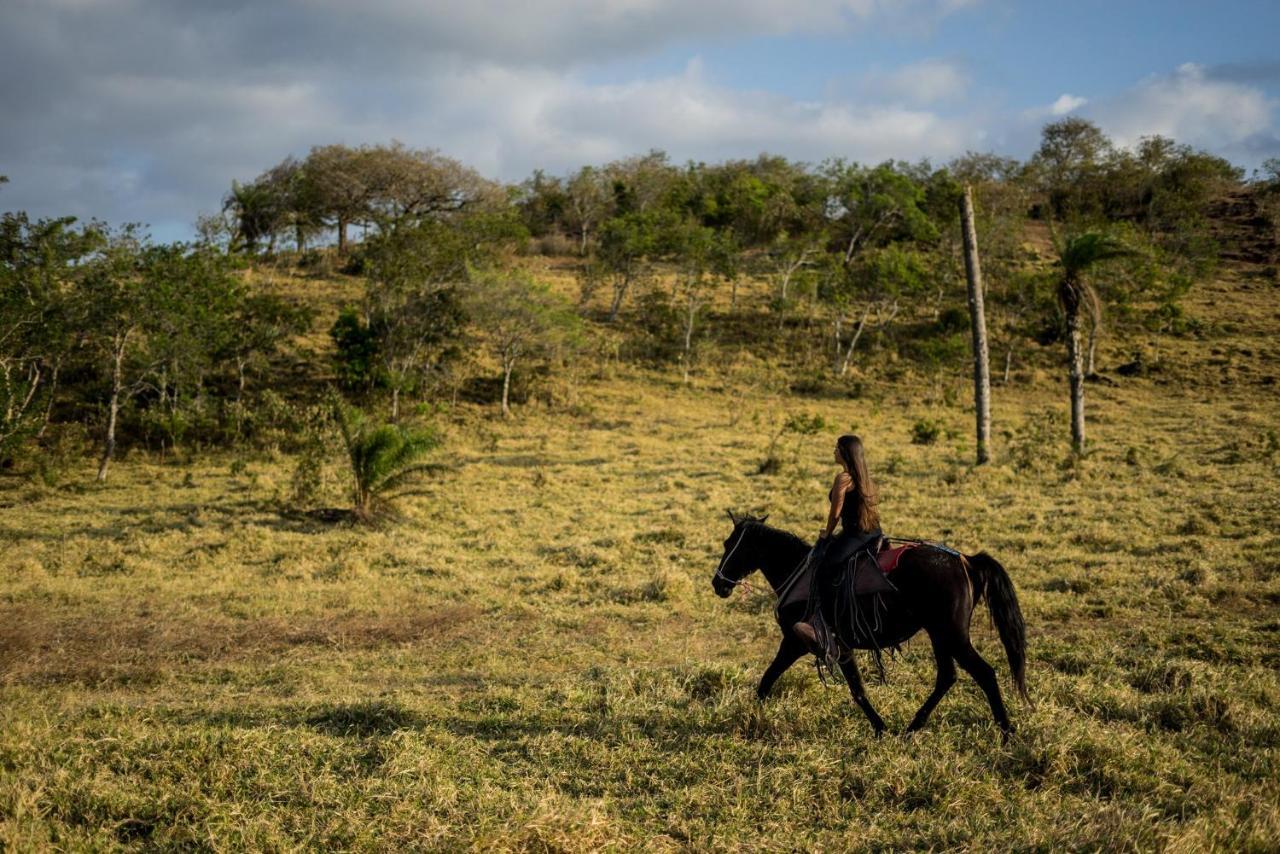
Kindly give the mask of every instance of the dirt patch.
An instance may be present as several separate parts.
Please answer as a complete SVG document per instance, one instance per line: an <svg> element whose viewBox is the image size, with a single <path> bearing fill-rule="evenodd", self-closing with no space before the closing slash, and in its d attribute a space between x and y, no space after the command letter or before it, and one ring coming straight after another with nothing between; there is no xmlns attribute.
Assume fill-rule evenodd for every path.
<svg viewBox="0 0 1280 854"><path fill-rule="evenodd" d="M427 642L455 636L461 628L479 616L480 610L470 605L408 609L386 613L263 618L244 620L221 618L196 621L161 617L154 610L144 618L118 615L77 618L50 614L37 606L0 606L0 683L56 684L71 683L99 684L103 683L148 684L161 680L169 668L191 663L218 660L232 661L278 654L292 648L312 646L349 650L370 649L388 645Z"/></svg>

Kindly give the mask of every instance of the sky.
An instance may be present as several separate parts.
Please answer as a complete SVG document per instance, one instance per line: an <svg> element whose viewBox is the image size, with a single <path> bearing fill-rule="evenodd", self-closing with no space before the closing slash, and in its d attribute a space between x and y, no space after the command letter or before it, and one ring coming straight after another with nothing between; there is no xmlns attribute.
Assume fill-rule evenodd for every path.
<svg viewBox="0 0 1280 854"><path fill-rule="evenodd" d="M498 180L520 181L539 168L557 174L658 148L678 163L753 157L765 151L815 163L836 156L865 162L928 158L939 164L972 149L1026 158L1035 150L1043 124L1071 114L1093 120L1121 146L1158 133L1225 157L1248 171L1280 153L1280 3L1275 0L1072 0L510 0L0 0L0 175L0 209L148 224L159 240L190 237L198 214L216 211L232 180L247 181L290 154L301 157L314 145L402 142L410 147L437 149Z"/></svg>

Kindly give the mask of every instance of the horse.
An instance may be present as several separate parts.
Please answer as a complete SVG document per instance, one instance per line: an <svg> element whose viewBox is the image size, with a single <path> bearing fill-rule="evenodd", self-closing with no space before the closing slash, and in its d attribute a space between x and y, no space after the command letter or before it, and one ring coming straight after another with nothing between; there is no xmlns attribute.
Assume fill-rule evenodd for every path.
<svg viewBox="0 0 1280 854"><path fill-rule="evenodd" d="M956 680L956 663L973 677L984 692L1005 742L1013 732L993 667L979 654L970 641L969 628L974 610L984 597L1008 659L1013 681L1022 699L1031 705L1025 683L1026 638L1024 621L1012 583L1001 564L985 552L968 556L924 544L904 552L890 578L898 591L884 594L884 614L871 636L853 644L853 648L877 650L896 646L923 630L928 634L936 664L935 686L906 729L907 734L920 730ZM766 525L767 517L738 517L729 512L734 528L724 542L724 551L711 583L714 593L725 599L754 571L760 570L776 594L812 548L797 535ZM757 698L762 702L768 697L777 679L810 649L790 628L803 618L806 604L803 600L780 609L777 615L782 637L778 651L757 685ZM869 701L847 639L841 639L842 654L837 661L855 703L865 714L878 738L887 727Z"/></svg>

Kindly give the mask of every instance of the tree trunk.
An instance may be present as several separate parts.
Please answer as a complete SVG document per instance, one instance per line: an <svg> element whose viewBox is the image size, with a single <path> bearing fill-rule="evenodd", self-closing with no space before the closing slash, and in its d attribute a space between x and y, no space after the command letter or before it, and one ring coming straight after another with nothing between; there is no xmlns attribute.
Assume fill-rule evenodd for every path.
<svg viewBox="0 0 1280 854"><path fill-rule="evenodd" d="M295 239L296 247L300 257L305 251L305 238L303 226L300 223L295 225Z"/></svg>
<svg viewBox="0 0 1280 854"><path fill-rule="evenodd" d="M840 376L846 375L851 362L852 355L861 335L862 335L871 310L869 305L861 318L847 349L846 349L844 358L840 367Z"/></svg>
<svg viewBox="0 0 1280 854"><path fill-rule="evenodd" d="M1069 378L1071 405L1071 431L1073 452L1078 456L1083 456L1085 448L1084 378L1083 371L1083 354L1081 348L1078 305L1075 310L1067 309L1067 340L1069 367Z"/></svg>
<svg viewBox="0 0 1280 854"><path fill-rule="evenodd" d="M509 398L510 382L514 364L514 359L504 361L504 374L501 405L502 416L506 418L510 416Z"/></svg>
<svg viewBox="0 0 1280 854"><path fill-rule="evenodd" d="M339 218L337 225L338 237L338 253L340 256L345 255L347 246L347 229L348 223L345 218Z"/></svg>
<svg viewBox="0 0 1280 854"><path fill-rule="evenodd" d="M615 321L620 310L624 298L630 282L630 278L626 277L619 282L615 282L614 287L614 296L608 317L609 322Z"/></svg>
<svg viewBox="0 0 1280 854"><path fill-rule="evenodd" d="M1098 340L1098 323L1096 319L1091 323L1089 333L1086 364L1085 375L1091 377L1096 374L1095 365L1095 359Z"/></svg>
<svg viewBox="0 0 1280 854"><path fill-rule="evenodd" d="M696 305L691 294L687 309L686 326L684 338L683 361L683 382L687 385L689 381L689 368L691 356L691 344L696 314Z"/></svg>
<svg viewBox="0 0 1280 854"><path fill-rule="evenodd" d="M1011 345L1007 350L1003 378L1003 384L1007 386L1010 381L1011 366L1013 355L1013 349Z"/></svg>
<svg viewBox="0 0 1280 854"><path fill-rule="evenodd" d="M393 422L398 420L399 408L399 403L400 389L398 385L394 385L392 389L391 412L391 419Z"/></svg>
<svg viewBox="0 0 1280 854"><path fill-rule="evenodd" d="M966 185L960 201L965 262L974 358L974 386L976 423L977 464L987 463L990 458L990 389L988 344L985 317L983 288L973 209L971 187Z"/></svg>
<svg viewBox="0 0 1280 854"><path fill-rule="evenodd" d="M96 479L100 482L105 481L109 465L114 454L116 438L116 430L119 406L123 383L123 361L127 339L127 333L122 336L117 336L114 348L114 361L112 379L112 390L109 405L108 421L102 457Z"/></svg>
<svg viewBox="0 0 1280 854"><path fill-rule="evenodd" d="M54 363L50 379L41 425L36 434L36 438L43 438L51 419L51 414L56 395L62 358L60 356Z"/></svg>
<svg viewBox="0 0 1280 854"><path fill-rule="evenodd" d="M589 232L588 227L584 224L581 230L580 255L584 257L587 255L588 234Z"/></svg>

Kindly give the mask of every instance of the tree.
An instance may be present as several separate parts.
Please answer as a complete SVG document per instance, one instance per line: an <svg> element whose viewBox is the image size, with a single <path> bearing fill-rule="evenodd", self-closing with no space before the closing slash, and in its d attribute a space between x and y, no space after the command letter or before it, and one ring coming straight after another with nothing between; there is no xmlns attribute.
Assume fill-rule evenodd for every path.
<svg viewBox="0 0 1280 854"><path fill-rule="evenodd" d="M412 486L423 476L437 468L421 461L441 443L434 430L415 429L400 425L375 423L359 410L345 405L335 394L331 402L334 419L339 428L350 467L354 517L360 521L373 522L394 512L394 500L409 494Z"/></svg>
<svg viewBox="0 0 1280 854"><path fill-rule="evenodd" d="M1029 166L1049 206L1049 215L1063 221L1096 217L1101 213L1104 188L1104 167L1114 152L1112 143L1098 127L1087 119L1069 117L1045 125L1042 131L1042 141Z"/></svg>
<svg viewBox="0 0 1280 854"><path fill-rule="evenodd" d="M61 370L75 347L77 334L75 319L75 283L84 271L81 262L101 244L101 227L96 224L76 228L74 217L31 221L25 213L5 213L0 219L0 458L6 455L22 438L42 432L48 420L58 387Z"/></svg>
<svg viewBox="0 0 1280 854"><path fill-rule="evenodd" d="M469 253L466 231L457 227L429 220L382 234L369 247L366 258L367 279L363 307L365 324L376 342L377 379L391 389L391 418L398 418L401 393L413 391L455 353L453 345L461 330L463 315L457 288L467 280Z"/></svg>
<svg viewBox="0 0 1280 854"><path fill-rule="evenodd" d="M278 188L262 178L246 184L242 184L233 180L231 189L223 201L223 210L234 218L234 230L232 248L241 248L249 254L255 254L263 239L273 244L275 236L285 219L287 201Z"/></svg>
<svg viewBox="0 0 1280 854"><path fill-rule="evenodd" d="M912 177L889 161L871 169L837 159L824 164L823 173L828 183L828 217L831 221L834 239L841 248L845 266L852 265L858 253L867 247L882 246L895 240L906 239L924 241L936 240L937 230L922 208L926 198L924 188Z"/></svg>
<svg viewBox="0 0 1280 854"><path fill-rule="evenodd" d="M613 196L606 176L594 167L585 166L572 176L566 183L566 225L579 236L579 253L586 256L589 236L610 213L613 202Z"/></svg>
<svg viewBox="0 0 1280 854"><path fill-rule="evenodd" d="M1102 311L1096 292L1085 278L1085 274L1103 261L1132 255L1132 250L1114 237L1100 232L1087 232L1067 239L1060 250L1059 259L1062 271L1057 293L1066 321L1070 396L1071 404L1071 431L1073 452L1079 457L1085 453L1084 375L1083 354L1081 347L1079 320L1082 308L1096 320Z"/></svg>
<svg viewBox="0 0 1280 854"><path fill-rule="evenodd" d="M467 308L474 325L483 335L483 341L500 363L503 376L501 406L502 417L510 417L509 400L512 376L517 364L536 359L548 359L566 347L577 343L580 333L580 321L569 303L551 291L549 287L520 272L500 272L488 271L476 275L467 292Z"/></svg>
<svg viewBox="0 0 1280 854"><path fill-rule="evenodd" d="M106 421L97 480L105 481L116 448L118 420L121 406L145 387L152 366L142 358L143 328L151 317L146 276L145 239L133 225L108 236L107 244L93 261L81 284L81 300L88 341L104 362L109 378Z"/></svg>
<svg viewBox="0 0 1280 854"><path fill-rule="evenodd" d="M985 302L976 231L971 187L965 184L960 202L968 296L973 343L976 427L977 464L989 462L990 416L990 388L987 331L985 316Z"/></svg>
<svg viewBox="0 0 1280 854"><path fill-rule="evenodd" d="M598 260L610 281L613 291L608 319L611 323L616 319L628 291L635 282L645 274L649 257L658 251L663 222L659 215L632 212L610 219L601 227Z"/></svg>
<svg viewBox="0 0 1280 854"><path fill-rule="evenodd" d="M695 325L702 312L710 303L716 279L734 279L737 274L738 251L731 232L720 232L691 220L687 220L672 230L667 240L677 265L675 296L682 302L681 315L683 324L681 359L683 382L688 383L691 364Z"/></svg>
<svg viewBox="0 0 1280 854"><path fill-rule="evenodd" d="M317 213L327 225L336 229L338 241L337 249L341 256L347 251L347 231L350 224L362 221L367 214L371 191L369 174L365 168L366 160L362 151L342 145L329 145L312 149L304 164L305 179L309 186L308 196L314 200Z"/></svg>

